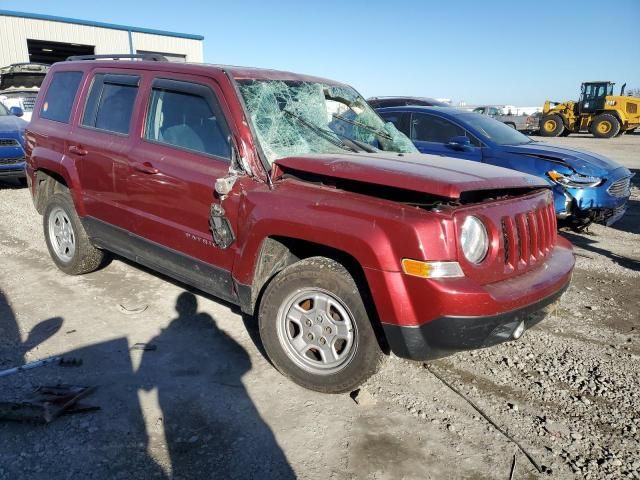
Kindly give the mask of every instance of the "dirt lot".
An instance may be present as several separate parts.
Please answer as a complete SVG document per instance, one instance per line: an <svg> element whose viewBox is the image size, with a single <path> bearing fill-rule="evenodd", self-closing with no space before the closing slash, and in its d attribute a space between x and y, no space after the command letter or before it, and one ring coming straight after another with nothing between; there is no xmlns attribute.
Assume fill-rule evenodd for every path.
<svg viewBox="0 0 640 480"><path fill-rule="evenodd" d="M56 354L82 358L83 365L75 368L52 365L0 379L0 396L4 400L20 397L38 385L62 383L99 386L85 402L102 407L100 411L63 417L46 426L20 423L0 423L0 479L127 478L252 478L373 479L508 478L516 446L421 364L393 358L355 397L321 395L301 389L278 375L261 353L253 319L243 318L235 308L118 258L98 272L80 277L67 277L54 267L44 244L40 217L34 211L27 190L4 186L0 190L0 369ZM431 368L482 409L525 448L546 471L543 475L519 452L513 478L640 478L640 178L637 174L630 211L614 228L592 227L587 234L565 234L576 245L577 263L573 284L550 317L517 341L486 350L460 354L431 363ZM640 174L640 134L606 141L578 135L552 141L607 154ZM131 350L140 341L156 344L155 351Z"/></svg>

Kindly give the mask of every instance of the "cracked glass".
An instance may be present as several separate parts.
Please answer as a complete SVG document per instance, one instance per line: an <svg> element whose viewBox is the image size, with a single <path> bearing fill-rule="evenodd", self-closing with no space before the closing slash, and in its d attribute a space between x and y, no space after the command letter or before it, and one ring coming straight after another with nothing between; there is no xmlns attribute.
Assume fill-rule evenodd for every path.
<svg viewBox="0 0 640 480"><path fill-rule="evenodd" d="M390 122L385 123L352 87L315 82L270 80L240 80L239 87L251 122L262 149L270 163L280 158L299 155L341 153L346 151L371 153L380 151L406 153L417 153L413 143Z"/></svg>

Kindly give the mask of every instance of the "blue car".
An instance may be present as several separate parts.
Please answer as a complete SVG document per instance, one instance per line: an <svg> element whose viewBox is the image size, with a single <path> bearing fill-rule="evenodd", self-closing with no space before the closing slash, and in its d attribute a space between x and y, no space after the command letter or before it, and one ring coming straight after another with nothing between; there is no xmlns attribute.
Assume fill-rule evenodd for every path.
<svg viewBox="0 0 640 480"><path fill-rule="evenodd" d="M542 177L553 187L556 213L559 220L577 230L583 229L592 222L610 225L620 219L624 213L630 194L630 182L632 174L628 169L601 155L535 141L510 127L485 115L450 108L411 106L380 108L376 110L381 116L411 138L417 148L423 153L454 157L491 164L512 169Z"/></svg>
<svg viewBox="0 0 640 480"><path fill-rule="evenodd" d="M17 107L13 107L9 110L0 102L0 180L9 179L16 179L24 184L26 179L25 172L25 161L24 140L23 135L27 122L19 118L23 114L21 109Z"/></svg>

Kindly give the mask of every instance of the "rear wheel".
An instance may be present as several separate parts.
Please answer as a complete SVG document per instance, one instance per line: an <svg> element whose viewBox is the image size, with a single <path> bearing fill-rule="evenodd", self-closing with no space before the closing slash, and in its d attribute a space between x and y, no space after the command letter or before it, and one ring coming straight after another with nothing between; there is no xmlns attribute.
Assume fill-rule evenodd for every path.
<svg viewBox="0 0 640 480"><path fill-rule="evenodd" d="M516 129L516 125L514 123L510 122L505 122L506 125L514 129Z"/></svg>
<svg viewBox="0 0 640 480"><path fill-rule="evenodd" d="M600 114L594 118L590 128L592 134L598 138L611 138L615 136L619 133L621 127L619 121L614 115L608 114Z"/></svg>
<svg viewBox="0 0 640 480"><path fill-rule="evenodd" d="M381 363L382 353L357 284L343 265L324 257L312 257L298 262L286 268L271 281L265 291L259 309L260 334L267 354L277 369L296 383L306 388L326 393L339 393L353 390L375 372Z"/></svg>
<svg viewBox="0 0 640 480"><path fill-rule="evenodd" d="M75 275L87 273L97 269L103 261L105 256L104 252L94 247L91 243L85 231L75 210L73 202L68 193L56 193L49 198L43 217L43 224L46 243L51 257L60 270L71 275Z"/></svg>
<svg viewBox="0 0 640 480"><path fill-rule="evenodd" d="M540 127L540 132L542 136L549 137L556 137L561 135L565 129L563 121L561 117L556 114L552 114L541 118Z"/></svg>

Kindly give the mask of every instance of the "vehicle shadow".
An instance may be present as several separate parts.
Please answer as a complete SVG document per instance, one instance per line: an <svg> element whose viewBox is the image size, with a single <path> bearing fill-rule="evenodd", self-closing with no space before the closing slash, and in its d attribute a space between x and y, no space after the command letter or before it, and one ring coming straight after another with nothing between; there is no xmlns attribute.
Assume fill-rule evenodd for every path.
<svg viewBox="0 0 640 480"><path fill-rule="evenodd" d="M206 313L198 312L197 299L191 292L183 292L176 300L175 309L177 314L157 336L138 349L124 336L63 353L84 360L81 367L63 369L51 366L29 371L31 383L50 384L59 382L100 387L84 402L100 405L101 411L60 418L46 426L18 423L0 423L0 468L0 473L10 478L112 478L258 478L293 479L295 475L269 427L261 417L241 380L252 367L249 356L242 346L217 327L216 320ZM0 297L1 326L11 340L2 351L7 353L21 350L18 324L5 295ZM27 382L26 372L9 377L15 382ZM11 362L21 363L22 359L14 358ZM10 385L3 384L1 391Z"/></svg>
<svg viewBox="0 0 640 480"><path fill-rule="evenodd" d="M616 263L625 268L635 271L640 271L640 261L635 260L612 252L603 248L597 247L597 241L593 240L587 236L567 231L560 231L559 233L574 245L583 249L603 256L609 258Z"/></svg>
<svg viewBox="0 0 640 480"><path fill-rule="evenodd" d="M0 189L13 190L17 190L25 188L27 188L17 180L1 179L0 180Z"/></svg>

